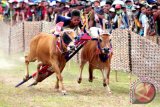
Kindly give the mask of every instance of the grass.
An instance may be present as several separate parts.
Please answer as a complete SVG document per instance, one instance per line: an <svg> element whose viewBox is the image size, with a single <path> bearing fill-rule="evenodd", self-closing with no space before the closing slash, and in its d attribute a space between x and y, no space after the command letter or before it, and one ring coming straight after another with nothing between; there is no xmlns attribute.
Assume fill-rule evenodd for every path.
<svg viewBox="0 0 160 107"><path fill-rule="evenodd" d="M85 66L83 74L83 79L81 84L80 85L77 83L77 79L79 74L79 65L73 61L70 62L70 69L68 64L67 66L66 66L62 74L64 78L64 83L66 90L67 88L68 95L64 96L54 90L55 80L56 82L55 75L55 74L49 77L45 80L37 85L38 86L31 87L27 87L31 82L32 84L32 80L29 81L25 84L17 88L14 87L17 83L21 81L24 75L25 66L22 53L18 54L16 54L11 56L7 56L3 54L0 54L0 65L1 63L0 72L0 107L76 107L130 107L159 107L160 96L159 92L151 103L143 105L140 105L130 104L129 92L130 82L128 76L129 76L127 73L123 72L118 72L118 78L119 82L115 82L115 72L113 71L111 72L110 81L110 87L113 93L112 95L108 94L102 84L102 77L100 71L94 71L94 76L96 77L92 83L88 82L88 77L87 66ZM36 63L31 63L30 68L30 74L34 72L36 69ZM133 75L132 80L134 80L137 78Z"/></svg>

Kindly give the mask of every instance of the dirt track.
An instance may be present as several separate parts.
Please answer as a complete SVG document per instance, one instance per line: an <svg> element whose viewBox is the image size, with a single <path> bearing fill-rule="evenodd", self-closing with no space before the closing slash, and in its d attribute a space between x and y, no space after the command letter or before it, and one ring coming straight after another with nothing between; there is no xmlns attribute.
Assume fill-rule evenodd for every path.
<svg viewBox="0 0 160 107"><path fill-rule="evenodd" d="M89 83L88 80L88 73L86 67L84 70L82 83L79 85L77 82L77 78L79 73L78 70L78 64L73 64L76 62L71 62L71 66L70 69L66 69L63 71L64 83L65 87L68 91L68 95L64 96L54 90L55 79L55 75L53 75L45 80L41 83L36 86L32 87L31 88L27 87L32 81L30 81L18 88L13 87L17 84L17 83L21 81L24 75L24 71L25 69L24 65L23 60L18 60L22 58L18 58L14 56L9 61L8 57L3 58L0 62L3 66L0 67L0 107L58 107L76 107L74 106L81 107L130 107L128 106L137 107L158 107L158 106L160 99L159 93L155 100L151 103L146 105L133 105L129 103L129 83L128 74L120 72L119 71L118 76L119 82L115 82L115 77L114 72L111 73L111 77L110 86L113 93L112 95L107 94L102 84L101 73L97 71L94 72L94 76L97 78L92 82L94 83ZM35 64L33 63L30 67L31 72L35 71ZM21 54L20 57L22 56Z"/></svg>

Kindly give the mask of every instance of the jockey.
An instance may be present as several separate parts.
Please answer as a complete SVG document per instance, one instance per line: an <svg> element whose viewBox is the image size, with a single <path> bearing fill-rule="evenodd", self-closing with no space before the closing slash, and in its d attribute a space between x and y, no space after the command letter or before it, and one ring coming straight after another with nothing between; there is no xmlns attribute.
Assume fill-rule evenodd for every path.
<svg viewBox="0 0 160 107"><path fill-rule="evenodd" d="M72 29L77 30L79 26L81 29L82 26L80 16L80 12L77 10L73 10L71 14L71 17L59 16L57 16L56 21L56 23L63 22L64 22L64 26L65 28L69 28Z"/></svg>
<svg viewBox="0 0 160 107"><path fill-rule="evenodd" d="M89 29L89 28L94 26L94 11L91 5L89 3L84 5L86 6L84 8L82 13L81 11L81 17L83 25L83 29L87 29L85 30Z"/></svg>
<svg viewBox="0 0 160 107"><path fill-rule="evenodd" d="M75 31L76 35L79 35L81 30L79 29L82 27L80 15L80 11L76 10L73 10L71 13L71 17L59 16L61 15L57 16L56 21L56 23L63 22L64 23L63 26L64 29L70 29ZM73 41L67 46L67 50L69 51L75 49L74 43L73 42L75 41ZM71 39L66 36L66 37L67 38L63 37L65 41L65 42L69 42L70 40ZM59 36L59 34L55 32L54 33L58 38Z"/></svg>

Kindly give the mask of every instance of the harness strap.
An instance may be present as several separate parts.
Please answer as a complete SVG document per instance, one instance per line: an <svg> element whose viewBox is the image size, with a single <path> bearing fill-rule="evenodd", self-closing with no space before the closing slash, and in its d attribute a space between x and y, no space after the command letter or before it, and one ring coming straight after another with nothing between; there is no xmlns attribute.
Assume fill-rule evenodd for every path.
<svg viewBox="0 0 160 107"><path fill-rule="evenodd" d="M60 36L60 50L61 48L63 53L64 51L64 50L62 42L62 36Z"/></svg>
<svg viewBox="0 0 160 107"><path fill-rule="evenodd" d="M100 51L101 54L102 52L102 50L100 45L100 41L98 41L97 40L98 48Z"/></svg>

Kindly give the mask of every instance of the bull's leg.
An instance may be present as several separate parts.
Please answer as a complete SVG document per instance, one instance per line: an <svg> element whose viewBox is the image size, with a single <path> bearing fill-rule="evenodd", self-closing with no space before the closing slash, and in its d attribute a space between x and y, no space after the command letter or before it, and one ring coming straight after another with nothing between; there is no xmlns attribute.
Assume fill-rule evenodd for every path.
<svg viewBox="0 0 160 107"><path fill-rule="evenodd" d="M59 80L57 76L56 79L55 90L58 90L59 88ZM62 67L60 68L61 74L65 66L65 64L63 64L59 67Z"/></svg>
<svg viewBox="0 0 160 107"><path fill-rule="evenodd" d="M58 91L59 87L59 80L57 76L56 79L55 90Z"/></svg>
<svg viewBox="0 0 160 107"><path fill-rule="evenodd" d="M26 68L25 77L22 79L27 80L29 79L29 63L28 56L25 56L25 62Z"/></svg>
<svg viewBox="0 0 160 107"><path fill-rule="evenodd" d="M80 75L77 82L80 84L82 80L82 73L84 66L86 62L87 61L83 61L82 59L80 66Z"/></svg>
<svg viewBox="0 0 160 107"><path fill-rule="evenodd" d="M29 78L29 63L32 62L36 61L36 58L33 56L27 55L29 56L25 56L25 61L26 69L26 73L24 79L24 80L28 80Z"/></svg>
<svg viewBox="0 0 160 107"><path fill-rule="evenodd" d="M39 71L41 68L42 66L43 68L43 63L39 63L37 66L37 72L35 77L35 81L31 84L36 85L38 83L39 75Z"/></svg>
<svg viewBox="0 0 160 107"><path fill-rule="evenodd" d="M103 86L106 87L107 85L107 90L110 94L111 92L109 85L109 79L110 71L110 67L108 67L102 70L103 82Z"/></svg>
<svg viewBox="0 0 160 107"><path fill-rule="evenodd" d="M110 67L106 67L109 69L106 69L106 76L107 78L106 79L107 89L110 94L111 92L111 90L109 86L109 81L110 71Z"/></svg>
<svg viewBox="0 0 160 107"><path fill-rule="evenodd" d="M103 79L103 85L105 88L106 85L106 81L105 83L106 79L105 70L103 68L101 71Z"/></svg>
<svg viewBox="0 0 160 107"><path fill-rule="evenodd" d="M39 75L39 70L42 69L42 68L44 65L42 62L37 65L37 70L36 81L38 79Z"/></svg>
<svg viewBox="0 0 160 107"><path fill-rule="evenodd" d="M60 83L61 88L60 86L61 90L61 91L65 96L66 92L66 91L63 84L63 78L61 74L59 66L54 62L52 62L53 71L55 71L57 77Z"/></svg>
<svg viewBox="0 0 160 107"><path fill-rule="evenodd" d="M93 68L91 64L89 64L89 77L88 81L91 82L93 81Z"/></svg>

